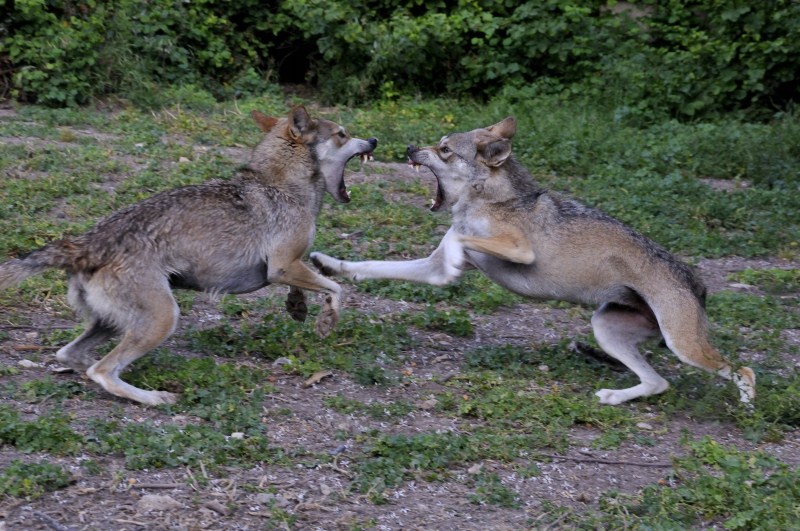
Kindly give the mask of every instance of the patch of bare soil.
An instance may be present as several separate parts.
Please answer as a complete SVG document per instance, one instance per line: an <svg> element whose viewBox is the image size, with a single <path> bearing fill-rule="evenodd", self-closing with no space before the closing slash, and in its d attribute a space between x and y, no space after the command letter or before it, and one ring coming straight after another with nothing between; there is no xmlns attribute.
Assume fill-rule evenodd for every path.
<svg viewBox="0 0 800 531"><path fill-rule="evenodd" d="M264 403L265 411L288 410L292 414L271 416L270 445L290 451L299 447L336 456L333 463L320 465L232 467L210 474L200 468L129 471L121 457L101 457L99 476L82 473L81 463L89 456L49 457L49 461L63 466L75 474L73 485L31 501L0 499L0 530L98 530L187 529L238 530L290 528L276 518L276 508L296 518L293 529L346 530L358 526L383 530L429 529L442 530L514 530L543 527L548 502L588 511L596 508L599 497L611 489L632 495L644 486L660 481L669 473L671 460L685 452L680 442L687 432L692 439L710 435L719 442L747 450L759 448L790 464L800 464L800 432L790 433L778 444L752 444L732 425L676 416L666 418L655 408L645 410L640 429L654 444L645 446L630 440L613 450L592 450L592 441L602 434L598 429L575 428L570 432L571 447L565 455L547 459L533 451L531 456L541 473L523 478L510 464L488 461L453 471L441 481L411 480L387 492L388 504L376 505L347 487L353 476L349 456L363 449L360 435L375 430L408 434L436 431L469 432L469 421L439 415L425 404L432 394L443 389L441 382L460 374L463 351L484 345L527 345L590 332L587 311L567 311L536 303L525 303L474 318L475 337L468 339L414 331L420 345L407 354L404 370L412 376L404 386L364 387L340 372L307 389L301 377L273 368L275 390ZM16 367L25 359L39 363L6 380L27 381L48 375L54 365L50 349L38 349L39 331L78 324L60 309L46 306L27 308L0 308L0 330L8 335L0 341L0 363ZM128 419L178 424L192 421L112 397L98 389L94 398L69 399L58 405L45 399L35 404L15 402L10 405L27 415L41 415L55 406L75 417L74 426L108 412ZM520 496L520 508L505 508L471 503L467 478L479 470L494 473ZM392 424L360 414L342 414L325 406L325 399L340 395L371 404L401 399L419 406ZM731 286L727 273L749 267L799 267L797 263L729 258L722 260L703 260L698 267L712 290L751 288ZM224 318L213 301L198 298L167 345L174 352L195 356L177 339L188 326L204 327ZM347 286L345 305L376 314L419 311L421 305L376 298ZM380 179L414 179L417 175L403 164L379 164L380 172L348 174L348 183ZM34 458L8 446L0 448L0 468L16 459L30 462ZM247 297L283 295L285 288L271 286ZM56 377L72 380L91 388L95 385L76 374L61 374ZM7 326L13 313L14 322L29 322L31 326Z"/></svg>

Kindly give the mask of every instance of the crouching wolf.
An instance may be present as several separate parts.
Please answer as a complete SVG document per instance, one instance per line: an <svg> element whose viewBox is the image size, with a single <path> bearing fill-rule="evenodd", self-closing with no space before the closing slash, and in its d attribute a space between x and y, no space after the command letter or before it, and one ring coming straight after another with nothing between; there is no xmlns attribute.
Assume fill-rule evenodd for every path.
<svg viewBox="0 0 800 531"><path fill-rule="evenodd" d="M214 293L248 293L274 282L290 286L286 307L294 319L304 321L307 311L303 289L324 293L325 302L316 322L316 332L324 337L338 321L340 286L305 266L300 260L313 243L316 221L326 189L340 204L350 201L344 183L345 164L354 157L370 158L378 140L352 138L339 124L323 119L312 119L303 107L294 107L286 118L273 118L256 111L251 114L266 135L252 151L248 163L230 181L212 181L162 192L109 216L84 235L53 242L25 256L0 264L0 288L8 287L48 268L64 269L69 275L68 301L88 318L87 328L79 337L59 350L55 356L61 363L83 371L110 393L149 405L174 403L178 396L164 391L145 391L120 380L120 374L128 365L163 342L174 330L180 313L170 288L202 290ZM117 346L101 360L95 362L90 350L117 334L122 336Z"/></svg>
<svg viewBox="0 0 800 531"><path fill-rule="evenodd" d="M628 367L642 382L628 389L601 389L596 394L602 403L615 405L636 398L666 391L669 383L657 374L637 350L637 344L649 337L663 337L668 347L684 362L735 381L743 403L754 400L755 373L748 367L733 369L709 343L704 301L706 289L691 269L658 245L600 211L540 188L521 164L511 155L511 140L517 130L513 116L486 128L446 136L435 146L421 148L408 146L409 165L428 167L437 179L437 193L431 210L447 205L452 209L452 226L430 257L411 261L342 261L320 253L311 253L311 260L323 273L343 275L352 279L395 279L443 285L456 280L466 268L477 268L495 282L516 294L539 299L552 299L599 305L591 320L595 337L602 349Z"/></svg>

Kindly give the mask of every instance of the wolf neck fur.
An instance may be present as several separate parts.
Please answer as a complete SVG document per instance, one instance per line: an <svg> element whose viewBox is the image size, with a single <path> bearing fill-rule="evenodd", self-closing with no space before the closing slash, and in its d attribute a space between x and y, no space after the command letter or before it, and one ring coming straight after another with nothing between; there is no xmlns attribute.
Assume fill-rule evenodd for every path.
<svg viewBox="0 0 800 531"><path fill-rule="evenodd" d="M254 148L249 160L242 170L239 175L240 179L255 182L261 186L268 187L302 204L312 205L315 211L319 211L324 193L324 181L316 166L318 165L311 149L307 146L282 138L268 137ZM296 156L269 157L273 153L285 153L289 149L296 152ZM272 145L282 143L281 150L273 149Z"/></svg>
<svg viewBox="0 0 800 531"><path fill-rule="evenodd" d="M463 210L469 205L484 203L505 203L525 197L536 197L547 191L537 184L525 167L511 155L501 167L489 169L489 177L474 180L471 191L463 201L459 201L453 208L454 213ZM505 176L495 176L501 173Z"/></svg>

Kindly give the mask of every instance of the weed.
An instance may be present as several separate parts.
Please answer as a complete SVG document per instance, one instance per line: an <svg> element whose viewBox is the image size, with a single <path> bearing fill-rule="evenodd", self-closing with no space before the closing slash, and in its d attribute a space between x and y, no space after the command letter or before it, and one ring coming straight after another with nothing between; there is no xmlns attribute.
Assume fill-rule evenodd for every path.
<svg viewBox="0 0 800 531"><path fill-rule="evenodd" d="M173 391L181 394L181 402L167 409L193 415L208 422L210 426L223 433L242 432L255 435L264 433L265 428L261 420L264 394L272 388L266 381L268 372L251 364L217 363L211 358L189 359L156 351L138 362L127 378L129 382L138 387Z"/></svg>
<svg viewBox="0 0 800 531"><path fill-rule="evenodd" d="M22 420L18 412L10 407L0 405L0 442L14 446L22 452L49 452L60 455L73 454L79 451L83 445L83 437L70 428L70 419L62 413L56 412L47 413L30 422Z"/></svg>
<svg viewBox="0 0 800 531"><path fill-rule="evenodd" d="M80 383L73 381L61 381L55 380L51 375L46 377L21 383L18 387L16 398L29 402L42 402L48 400L52 400L59 402L65 399L84 394L87 392L85 387ZM93 397L93 392L89 394Z"/></svg>
<svg viewBox="0 0 800 531"><path fill-rule="evenodd" d="M210 467L235 464L245 465L264 462L277 462L282 455L282 451L270 448L266 437L262 435L254 435L239 439L222 432L212 426L192 424L181 427L170 425L157 426L149 422L140 423L96 420L92 423L94 434L89 447L91 451L101 455L108 454L124 456L126 468L135 470L142 469L196 465L201 462Z"/></svg>
<svg viewBox="0 0 800 531"><path fill-rule="evenodd" d="M754 270L749 268L742 271L732 273L728 276L729 280L749 284L755 285L770 293L777 294L797 292L800 291L800 270L796 269L766 269Z"/></svg>
<svg viewBox="0 0 800 531"><path fill-rule="evenodd" d="M474 334L471 319L469 315L465 310L459 309L453 309L439 310L434 305L428 304L423 312L413 314L409 319L411 323L418 327L433 331L441 331L459 337L470 337Z"/></svg>
<svg viewBox="0 0 800 531"><path fill-rule="evenodd" d="M309 376L324 366L353 372L356 378L365 384L389 382L391 378L385 374L384 364L410 345L411 340L405 327L394 317L364 316L355 312L345 311L340 322L331 335L321 340L307 324L294 322L286 317L269 313L263 316L260 322L242 322L238 329L227 323L215 328L198 331L191 331L188 335L192 348L205 352L226 356L237 355L253 355L269 360L285 357L293 362L285 368L299 372L304 376Z"/></svg>
<svg viewBox="0 0 800 531"><path fill-rule="evenodd" d="M760 452L749 453L725 448L710 438L705 438L689 445L691 456L677 459L675 463L674 486L668 484L647 486L636 500L626 506L637 517L640 526L650 528L685 528L711 521L718 521L727 529L792 529L797 521L797 501L800 497L800 472L793 470L775 459Z"/></svg>
<svg viewBox="0 0 800 531"><path fill-rule="evenodd" d="M350 399L338 393L335 397L326 398L324 402L326 406L340 413L347 414L360 413L364 413L375 419L390 419L404 416L410 412L416 409L414 405L403 401L389 402L390 403L377 402L366 404L354 399Z"/></svg>
<svg viewBox="0 0 800 531"><path fill-rule="evenodd" d="M42 496L44 493L54 491L68 486L72 480L70 474L60 466L45 462L35 463L27 463L16 460L12 460L0 474L0 497L22 498L29 500Z"/></svg>
<svg viewBox="0 0 800 531"><path fill-rule="evenodd" d="M475 490L468 497L471 502L480 505L494 505L507 508L516 508L520 506L520 502L517 493L502 483L498 475L494 473L481 473L475 479Z"/></svg>

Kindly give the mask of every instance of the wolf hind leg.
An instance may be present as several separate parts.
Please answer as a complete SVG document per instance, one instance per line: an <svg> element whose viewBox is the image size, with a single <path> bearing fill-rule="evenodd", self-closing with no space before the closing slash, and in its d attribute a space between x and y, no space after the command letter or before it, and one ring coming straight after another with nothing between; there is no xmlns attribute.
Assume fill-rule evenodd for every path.
<svg viewBox="0 0 800 531"><path fill-rule="evenodd" d="M90 322L86 330L75 339L57 351L56 358L61 364L76 370L84 371L97 361L92 354L92 350L107 341L116 334L116 329L99 319L94 318Z"/></svg>
<svg viewBox="0 0 800 531"><path fill-rule="evenodd" d="M152 282L142 279L141 285L146 287L138 292L127 292L127 298L116 296L113 301L100 292L87 299L93 308L104 307L115 315L111 322L119 323L122 333L121 340L113 350L86 371L87 376L112 394L148 405L157 405L175 403L179 395L163 391L149 391L140 389L121 380L120 375L127 366L159 345L171 335L177 325L179 310L166 282Z"/></svg>
<svg viewBox="0 0 800 531"><path fill-rule="evenodd" d="M736 371L709 342L706 317L705 312L699 303L682 305L669 312L664 312L658 317L662 333L668 348L683 362L689 365L700 368L734 382L739 391L741 403L751 404L755 397L755 373L748 367L741 367Z"/></svg>
<svg viewBox="0 0 800 531"><path fill-rule="evenodd" d="M601 389L595 393L603 404L616 405L638 397L647 396L664 392L669 386L668 382L656 373L639 352L637 345L645 339L659 336L659 328L648 317L636 309L616 304L604 304L594 314L591 321L595 337L603 350L622 363L639 377L641 383L628 389Z"/></svg>

